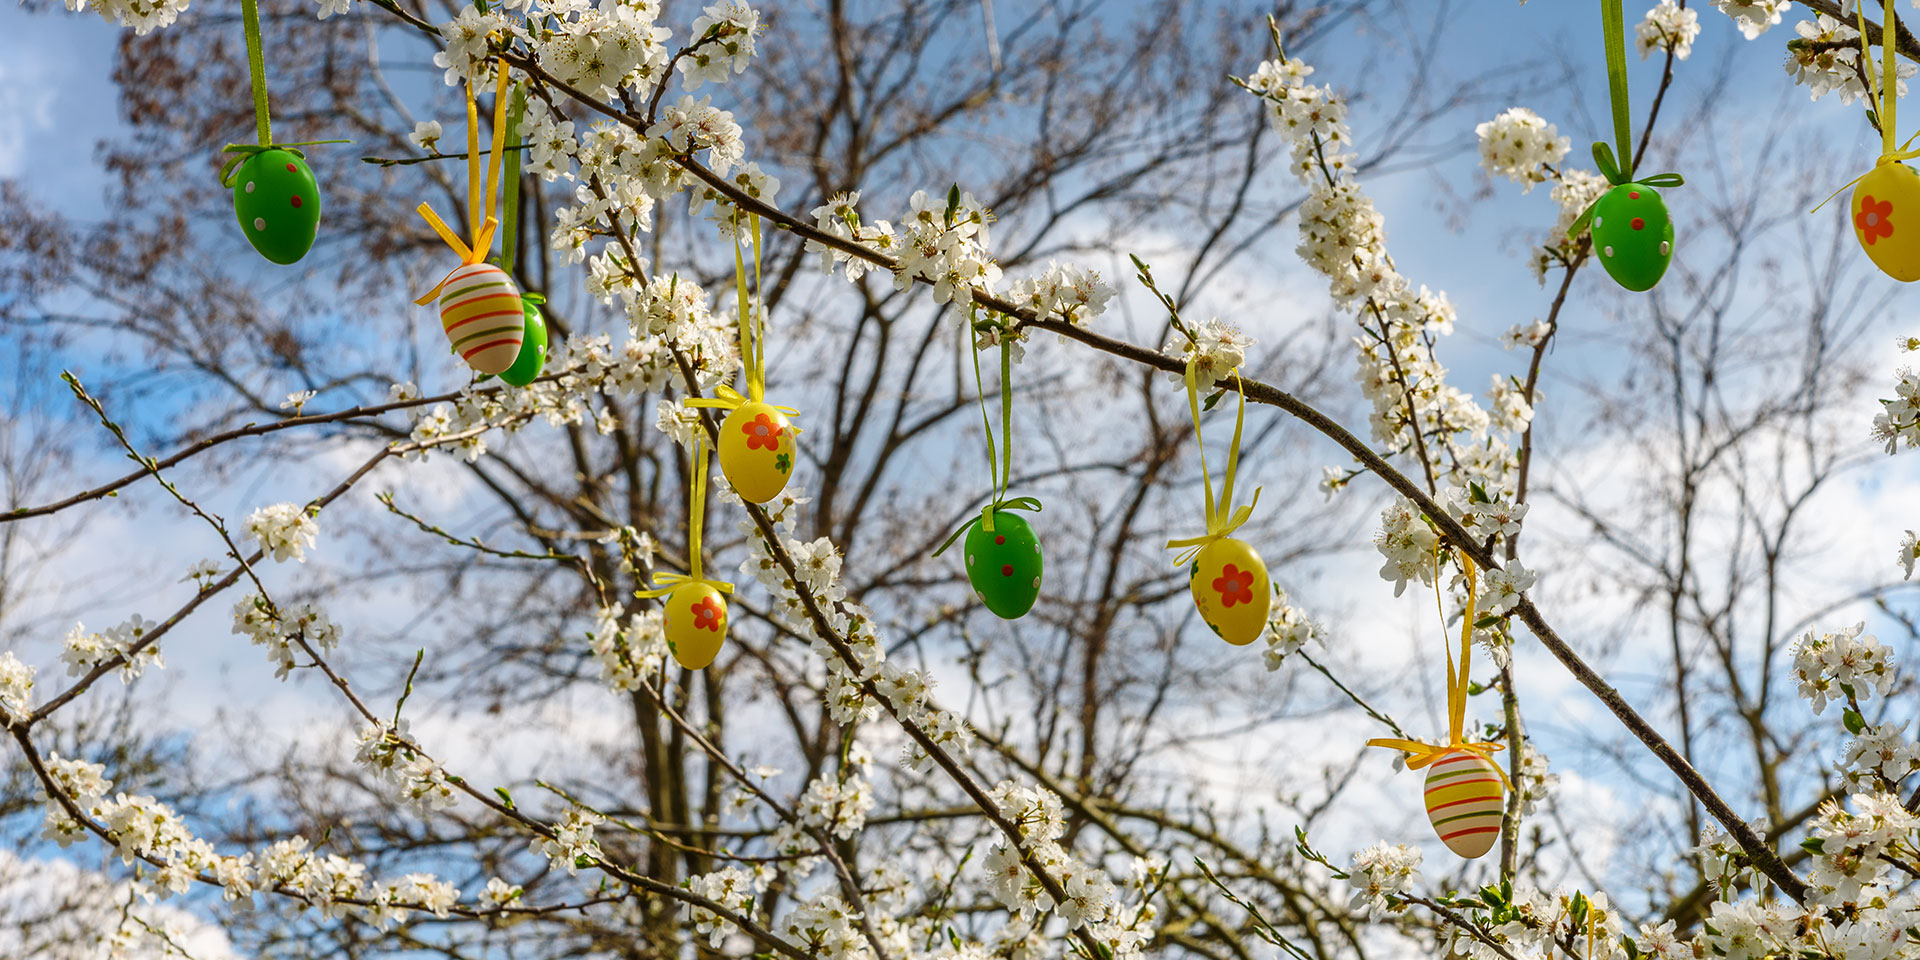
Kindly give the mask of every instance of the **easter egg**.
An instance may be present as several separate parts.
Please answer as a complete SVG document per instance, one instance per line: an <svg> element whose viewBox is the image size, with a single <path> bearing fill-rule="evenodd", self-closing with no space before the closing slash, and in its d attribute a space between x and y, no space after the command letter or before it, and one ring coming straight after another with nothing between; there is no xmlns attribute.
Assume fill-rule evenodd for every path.
<svg viewBox="0 0 1920 960"><path fill-rule="evenodd" d="M523 387L533 382L541 373L544 366L548 344L548 337L543 315L537 305L532 302L523 300L524 334L519 353L511 366L499 375L501 380L511 385Z"/></svg>
<svg viewBox="0 0 1920 960"><path fill-rule="evenodd" d="M1474 753L1456 750L1442 755L1429 766L1424 786L1424 801L1429 818L1437 835L1454 853L1469 859L1480 857L1490 850L1500 835L1503 783L1497 770L1490 761Z"/></svg>
<svg viewBox="0 0 1920 960"><path fill-rule="evenodd" d="M464 265L449 275L442 289L439 308L444 330L453 348L472 369L485 374L501 374L515 364L524 341L525 311L519 291L507 273L498 267L484 262Z"/></svg>
<svg viewBox="0 0 1920 960"><path fill-rule="evenodd" d="M1612 187L1594 206L1590 227L1594 250L1607 273L1622 286L1633 291L1645 291L1657 284L1671 261L1674 233L1670 217L1657 191L1643 184L1631 182Z"/></svg>
<svg viewBox="0 0 1920 960"><path fill-rule="evenodd" d="M682 583L667 596L664 617L664 631L668 646L675 660L687 669L701 669L712 663L724 642L728 617L725 598L714 586L704 581Z"/></svg>
<svg viewBox="0 0 1920 960"><path fill-rule="evenodd" d="M1851 196L1852 222L1856 237L1874 264L1891 277L1904 282L1920 279L1920 174L1902 163L1885 163L1878 166L1859 180Z"/></svg>
<svg viewBox="0 0 1920 960"><path fill-rule="evenodd" d="M260 254L276 264L291 264L303 258L314 243L321 212L320 194L312 172L302 157L286 149L269 149L253 154L232 172L234 212L245 236Z"/></svg>
<svg viewBox="0 0 1920 960"><path fill-rule="evenodd" d="M722 423L718 447L719 460L724 474L737 493L748 502L764 503L778 496L787 484L793 468L796 455L795 430L782 412L767 404L749 401L730 412Z"/></svg>
<svg viewBox="0 0 1920 960"><path fill-rule="evenodd" d="M1010 511L994 510L992 531L986 529L978 517L967 527L964 543L965 562L969 581L980 600L995 615L1008 620L1023 617L1036 602L1043 576L1043 556L1036 536L1026 520Z"/></svg>
<svg viewBox="0 0 1920 960"><path fill-rule="evenodd" d="M1190 591L1203 621L1221 638L1234 645L1246 645L1259 637L1266 627L1272 599L1270 581L1263 561L1250 545L1237 539L1222 538L1206 545L1195 557L1190 568Z"/></svg>

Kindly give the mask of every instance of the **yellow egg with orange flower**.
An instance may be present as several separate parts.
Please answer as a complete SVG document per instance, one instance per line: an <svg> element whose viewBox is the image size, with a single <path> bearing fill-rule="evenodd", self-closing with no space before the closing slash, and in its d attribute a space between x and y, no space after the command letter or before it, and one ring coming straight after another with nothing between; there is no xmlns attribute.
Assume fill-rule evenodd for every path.
<svg viewBox="0 0 1920 960"><path fill-rule="evenodd" d="M798 431L780 410L766 403L746 401L730 412L721 426L718 445L719 459L724 474L737 493L748 502L764 503L774 499L784 490L792 471L797 451L795 436Z"/></svg>
<svg viewBox="0 0 1920 960"><path fill-rule="evenodd" d="M1222 537L1209 543L1195 557L1190 566L1190 591L1201 617L1216 634L1231 644L1244 645L1256 640L1266 628L1272 600L1271 586L1265 565L1255 550L1242 540Z"/></svg>
<svg viewBox="0 0 1920 960"><path fill-rule="evenodd" d="M712 663L724 643L728 620L726 598L711 583L704 581L690 581L680 585L667 595L664 617L664 631L669 648L677 662L688 669L701 669Z"/></svg>
<svg viewBox="0 0 1920 960"><path fill-rule="evenodd" d="M1857 239L1872 261L1886 274L1906 283L1920 278L1920 174L1901 162L1881 163L1859 180L1854 189L1851 203L1852 223Z"/></svg>

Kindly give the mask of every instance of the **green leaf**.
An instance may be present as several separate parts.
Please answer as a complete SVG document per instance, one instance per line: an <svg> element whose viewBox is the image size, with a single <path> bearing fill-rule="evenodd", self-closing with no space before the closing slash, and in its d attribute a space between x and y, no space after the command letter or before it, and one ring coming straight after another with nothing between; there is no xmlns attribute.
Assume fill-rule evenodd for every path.
<svg viewBox="0 0 1920 960"><path fill-rule="evenodd" d="M1226 391L1222 389L1211 394L1202 402L1202 411L1211 411L1214 407L1223 397Z"/></svg>
<svg viewBox="0 0 1920 960"><path fill-rule="evenodd" d="M1863 732L1866 726L1864 718L1853 709L1849 708L1843 711L1843 724L1849 732L1857 736Z"/></svg>
<svg viewBox="0 0 1920 960"><path fill-rule="evenodd" d="M1498 625L1504 621L1505 617L1501 615L1490 615L1482 617L1475 621L1474 626L1477 629L1486 629Z"/></svg>
<svg viewBox="0 0 1920 960"><path fill-rule="evenodd" d="M509 809L515 809L515 805L513 800L508 791L502 787L495 787L494 792L500 799L505 807Z"/></svg>
<svg viewBox="0 0 1920 960"><path fill-rule="evenodd" d="M1479 503L1489 503L1493 502L1486 492L1483 486L1477 482L1470 482L1470 498L1472 502Z"/></svg>
<svg viewBox="0 0 1920 960"><path fill-rule="evenodd" d="M1822 855L1824 852L1824 840L1821 838L1810 837L1801 841L1799 845L1802 848L1815 855Z"/></svg>

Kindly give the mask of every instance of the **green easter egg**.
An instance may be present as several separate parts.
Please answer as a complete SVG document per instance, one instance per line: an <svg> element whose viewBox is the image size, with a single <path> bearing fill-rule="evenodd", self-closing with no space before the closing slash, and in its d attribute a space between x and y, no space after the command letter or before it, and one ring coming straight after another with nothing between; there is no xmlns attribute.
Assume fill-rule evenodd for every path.
<svg viewBox="0 0 1920 960"><path fill-rule="evenodd" d="M321 200L315 177L302 157L285 149L268 149L253 155L239 165L232 175L235 216L248 240L261 255L278 264L292 264L304 257L313 244L321 213Z"/></svg>
<svg viewBox="0 0 1920 960"><path fill-rule="evenodd" d="M1595 204L1590 227L1594 250L1606 272L1624 288L1634 291L1644 291L1656 286L1671 262L1674 232L1670 217L1658 192L1645 184L1631 182L1613 187Z"/></svg>
<svg viewBox="0 0 1920 960"><path fill-rule="evenodd" d="M980 600L997 616L1011 620L1024 616L1036 602L1043 576L1043 559L1039 543L1028 522L1013 512L996 510L993 514L993 531L986 531L978 517L968 526L964 544L965 560L969 580Z"/></svg>
<svg viewBox="0 0 1920 960"><path fill-rule="evenodd" d="M523 300L525 322L523 339L517 356L511 367L499 374L501 380L511 385L523 387L528 385L542 373L548 345L548 337L543 315L534 303Z"/></svg>

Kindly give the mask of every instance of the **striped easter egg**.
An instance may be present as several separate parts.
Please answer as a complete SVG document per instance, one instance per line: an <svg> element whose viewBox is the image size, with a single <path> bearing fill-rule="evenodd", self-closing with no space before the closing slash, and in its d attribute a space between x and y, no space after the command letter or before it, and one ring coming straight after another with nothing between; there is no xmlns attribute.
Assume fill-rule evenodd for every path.
<svg viewBox="0 0 1920 960"><path fill-rule="evenodd" d="M1443 755L1428 767L1424 797L1429 818L1438 836L1454 853L1469 859L1482 856L1492 848L1500 835L1503 786L1498 770L1487 760L1470 752L1455 750Z"/></svg>
<svg viewBox="0 0 1920 960"><path fill-rule="evenodd" d="M524 309L519 291L508 274L499 267L486 263L463 265L449 276L442 291L439 306L444 330L453 348L472 369L485 374L500 374L513 366L522 346L525 322Z"/></svg>

